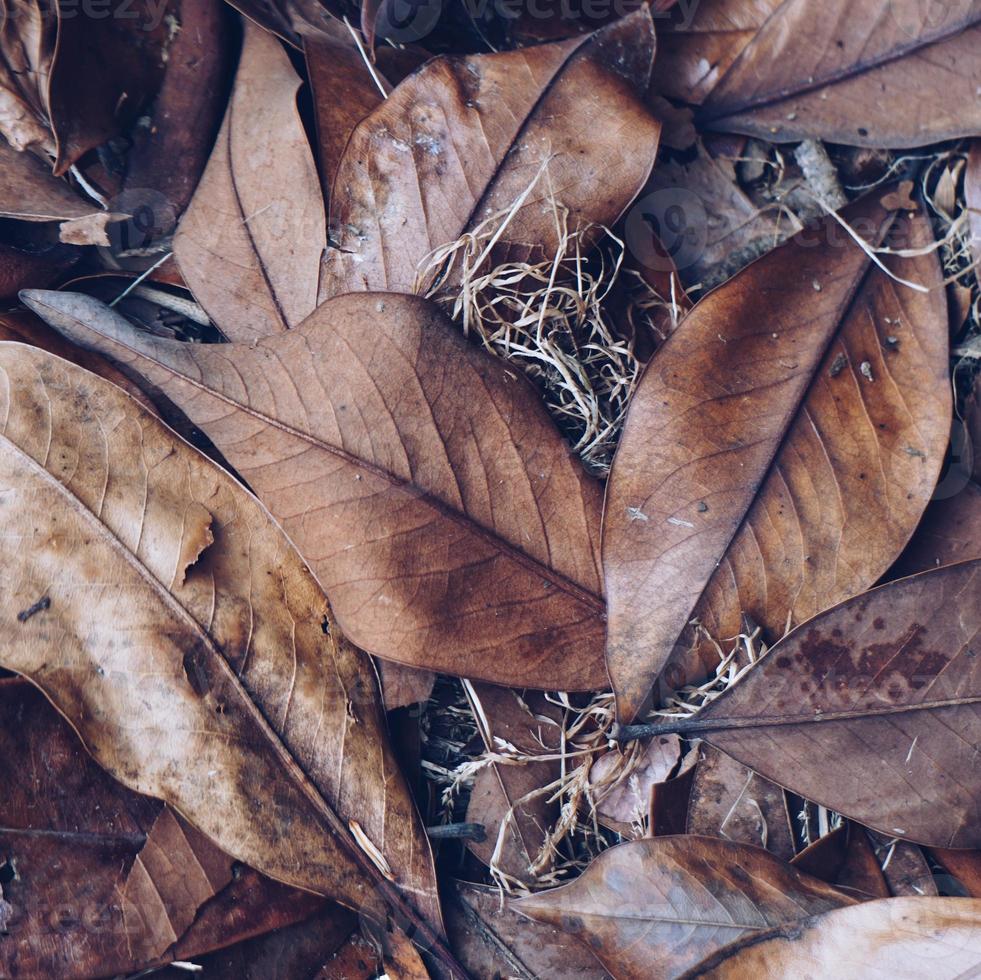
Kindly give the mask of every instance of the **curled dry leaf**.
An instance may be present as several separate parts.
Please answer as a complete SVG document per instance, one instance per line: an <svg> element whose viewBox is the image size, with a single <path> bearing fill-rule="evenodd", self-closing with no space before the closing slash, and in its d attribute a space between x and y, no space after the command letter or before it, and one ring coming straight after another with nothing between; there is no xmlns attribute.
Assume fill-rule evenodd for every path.
<svg viewBox="0 0 981 980"><path fill-rule="evenodd" d="M326 242L326 220L317 172L295 100L300 81L279 41L259 28L247 23L234 87L217 140L201 180L175 234L174 249L184 279L198 301L229 340L245 342L288 329L302 321L316 306L319 265Z"/></svg>
<svg viewBox="0 0 981 980"><path fill-rule="evenodd" d="M921 897L884 899L835 910L743 940L708 958L703 964L684 974L683 980L757 980L762 976L859 976L873 980L914 980L928 975L933 980L961 980L974 974L981 956L981 901L973 899Z"/></svg>
<svg viewBox="0 0 981 980"><path fill-rule="evenodd" d="M799 627L772 648L744 677L674 731L699 736L754 770L806 798L852 818L885 834L939 847L968 848L981 845L981 789L974 760L981 736L981 669L974 649L981 620L981 559L943 567L895 581L840 604Z"/></svg>
<svg viewBox="0 0 981 980"><path fill-rule="evenodd" d="M131 792L107 775L86 755L76 735L33 686L19 677L0 680L0 767L4 788L0 864L10 873L3 878L2 897L10 911L0 951L0 971L5 976L56 976L65 978L128 973L175 959L186 959L225 944L297 921L326 906L336 917L340 909L308 893L292 890L241 867L233 879L232 860L158 801Z"/></svg>
<svg viewBox="0 0 981 980"><path fill-rule="evenodd" d="M920 146L953 137L977 134L981 125L981 107L977 98L981 67L977 52L981 37L981 5L975 0L938 4L925 0L839 0L816 7L807 0L725 0L696 6L693 16L679 4L674 22L659 32L660 49L651 92L700 105L696 119L703 127L752 135L776 142L811 138L874 147Z"/></svg>
<svg viewBox="0 0 981 980"><path fill-rule="evenodd" d="M831 886L803 874L759 848L695 835L640 840L619 845L602 853L575 882L510 903L513 909L538 921L552 924L582 940L616 980L666 980L693 966L714 949L767 928L851 904L854 900Z"/></svg>
<svg viewBox="0 0 981 980"><path fill-rule="evenodd" d="M603 556L609 612L607 659L621 721L632 719L661 675L665 692L702 678L719 663L717 649L691 627L695 619L718 641L739 634L745 612L773 636L876 582L910 538L934 489L948 438L951 408L947 380L946 307L936 255L926 254L889 266L931 291L922 293L893 281L831 216L765 256L704 298L652 358L633 398L607 490L603 534ZM844 218L876 243L888 232L891 246L921 247L932 241L925 218L893 219L869 198L849 208Z"/></svg>
<svg viewBox="0 0 981 980"><path fill-rule="evenodd" d="M81 294L28 290L22 297L57 329L84 347L98 350L163 393L203 431L278 518L324 587L344 631L359 646L383 658L495 683L556 690L590 690L603 686L603 611L598 568L599 486L580 467L528 383L459 336L433 305L413 296L353 293L323 304L302 326L252 344L182 344L145 335L107 307Z"/></svg>
<svg viewBox="0 0 981 980"><path fill-rule="evenodd" d="M387 743L374 674L369 659L337 635L326 599L290 544L262 507L228 475L180 440L116 387L43 352L15 344L1 346L4 432L0 444L4 489L3 664L29 677L73 724L96 761L127 786L169 802L228 853L285 883L329 896L382 919L394 892L348 835L345 822L355 820L433 928L418 920L423 936L440 927L435 881L426 837Z"/></svg>
<svg viewBox="0 0 981 980"><path fill-rule="evenodd" d="M653 164L660 127L638 98L647 87L654 50L653 24L647 7L587 37L502 53L435 58L407 79L356 128L341 159L333 185L330 218L332 246L326 252L321 282L321 299L352 291L376 290L414 291L418 266L436 247L455 240L498 212L507 212L533 184L534 189L511 219L492 264L541 248L546 256L554 255L557 232L552 199L570 209L571 225L612 225L643 185ZM548 174L535 179L546 162Z"/></svg>

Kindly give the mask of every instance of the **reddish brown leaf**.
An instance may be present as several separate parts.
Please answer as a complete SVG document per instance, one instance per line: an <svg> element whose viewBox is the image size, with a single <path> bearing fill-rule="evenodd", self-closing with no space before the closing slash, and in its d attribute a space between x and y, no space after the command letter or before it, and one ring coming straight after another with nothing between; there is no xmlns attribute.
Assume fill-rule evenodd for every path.
<svg viewBox="0 0 981 980"><path fill-rule="evenodd" d="M900 898L879 900L832 911L734 943L684 975L683 980L757 980L762 976L858 976L883 980L929 976L934 980L959 980L975 972L981 953L981 901L961 898Z"/></svg>
<svg viewBox="0 0 981 980"><path fill-rule="evenodd" d="M325 214L316 168L296 106L296 95L300 82L281 43L260 29L247 23L241 57L230 102L206 170L174 238L174 249L182 274L195 297L228 339L246 342L293 327L314 310L320 261L326 242Z"/></svg>
<svg viewBox="0 0 981 980"><path fill-rule="evenodd" d="M926 0L841 0L817 6L805 0L724 0L696 6L692 18L679 8L673 26L661 32L661 45L652 92L701 105L698 122L719 131L745 133L775 142L815 138L864 146L918 146L957 136L974 135L981 125L977 88L981 80L981 63L976 55L981 29L981 5L975 0L936 5ZM915 89L915 103L907 96Z"/></svg>
<svg viewBox="0 0 981 980"><path fill-rule="evenodd" d="M846 821L839 827L816 841L796 856L791 863L801 871L834 885L851 895L861 900L890 897L891 893L864 827Z"/></svg>
<svg viewBox="0 0 981 980"><path fill-rule="evenodd" d="M945 306L938 263L932 253L891 267L932 290L923 294L890 279L831 217L756 262L700 302L652 358L633 398L607 490L602 550L609 608L607 658L621 720L633 718L664 669L664 693L705 676L718 662L717 649L696 636L690 624L695 618L720 642L739 633L745 612L773 636L876 582L906 544L933 490L942 463L950 424ZM900 228L870 199L851 207L845 218L876 242L891 227L891 243L927 244L932 233L921 216Z"/></svg>
<svg viewBox="0 0 981 980"><path fill-rule="evenodd" d="M981 840L981 790L975 777L974 752L981 739L981 672L974 650L981 617L981 559L939 568L882 586L833 608L802 625L775 646L747 674L693 717L671 730L700 735L721 750L792 791L879 830L882 834L940 847L976 848Z"/></svg>
<svg viewBox="0 0 981 980"><path fill-rule="evenodd" d="M504 257L509 244L553 254L557 228L548 202L550 193L571 211L570 224L613 224L645 181L653 163L660 127L637 98L647 87L654 48L653 24L646 7L587 38L504 53L435 58L399 85L383 104L355 129L336 173L330 210L331 246L326 253L321 282L321 299L360 289L413 291L420 262L437 246L450 242L501 210L507 211L531 185L545 160L549 169L511 221L496 253Z"/></svg>
<svg viewBox="0 0 981 980"><path fill-rule="evenodd" d="M831 886L802 874L759 848L704 837L684 836L633 841L604 851L575 882L510 903L520 913L562 929L583 941L616 980L657 980L676 976L724 944L782 923L851 904L854 900Z"/></svg>
<svg viewBox="0 0 981 980"><path fill-rule="evenodd" d="M101 350L163 392L203 431L276 515L327 591L342 628L363 649L398 662L498 683L561 690L596 689L605 683L601 652L603 625L596 554L601 490L575 460L532 389L497 360L467 344L432 306L419 298L390 294L351 294L326 303L301 327L251 345L182 344L149 337L100 304L83 295L35 291L23 296L53 324L84 346Z"/></svg>

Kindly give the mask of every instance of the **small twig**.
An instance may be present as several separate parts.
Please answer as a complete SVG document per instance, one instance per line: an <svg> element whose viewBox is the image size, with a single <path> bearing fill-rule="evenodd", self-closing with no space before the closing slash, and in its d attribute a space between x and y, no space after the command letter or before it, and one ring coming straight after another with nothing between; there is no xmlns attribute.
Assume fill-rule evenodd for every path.
<svg viewBox="0 0 981 980"><path fill-rule="evenodd" d="M479 823L458 823L432 826L426 828L427 836L431 839L469 839L479 843L486 840L486 830L484 825Z"/></svg>
<svg viewBox="0 0 981 980"><path fill-rule="evenodd" d="M49 608L51 604L50 597L44 596L25 609L21 611L17 614L17 620L22 623L25 623L36 614Z"/></svg>

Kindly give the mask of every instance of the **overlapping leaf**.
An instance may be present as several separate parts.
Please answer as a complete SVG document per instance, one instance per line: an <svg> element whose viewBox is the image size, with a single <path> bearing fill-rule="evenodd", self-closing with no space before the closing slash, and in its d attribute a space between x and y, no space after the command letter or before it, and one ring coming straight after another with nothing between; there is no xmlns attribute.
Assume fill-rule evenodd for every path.
<svg viewBox="0 0 981 980"><path fill-rule="evenodd" d="M697 119L702 125L725 132L740 132L777 142L810 138L877 147L918 146L957 136L974 135L981 127L981 110L975 93L981 80L981 62L976 55L981 34L981 5L975 0L938 4L925 0L841 0L818 7L804 0L725 0L698 5L690 19L679 6L674 26L661 33L661 46L652 91L700 105Z"/></svg>
<svg viewBox="0 0 981 980"><path fill-rule="evenodd" d="M395 893L347 832L353 820L438 931L439 913L427 842L386 742L377 689L369 660L336 634L327 602L287 540L258 503L228 476L173 435L116 387L41 351L6 343L0 349L4 386L2 458L4 514L3 664L29 677L71 722L98 763L128 786L171 803L226 852L286 883L332 897L382 920Z"/></svg>
<svg viewBox="0 0 981 980"><path fill-rule="evenodd" d="M599 487L574 459L531 387L498 361L468 345L430 304L413 296L351 294L325 303L300 327L253 344L187 345L149 337L88 296L31 290L23 296L50 324L83 346L99 350L167 396L206 434L278 518L328 593L342 628L359 646L384 658L492 682L547 689L590 690L603 685L603 611L598 572Z"/></svg>
<svg viewBox="0 0 981 980"><path fill-rule="evenodd" d="M530 917L556 926L582 939L616 980L656 980L677 976L702 959L711 950L770 927L851 904L854 900L831 886L800 873L759 848L729 843L718 839L689 835L633 841L604 851L575 882L513 902L511 907Z"/></svg>
<svg viewBox="0 0 981 980"><path fill-rule="evenodd" d="M974 757L981 740L981 672L975 650L981 618L981 558L903 578L851 599L803 624L776 645L741 679L679 729L694 733L773 781L890 836L940 847L975 848L981 844L981 786L975 776Z"/></svg>
<svg viewBox="0 0 981 980"><path fill-rule="evenodd" d="M739 634L746 612L775 639L788 627L873 584L890 565L912 533L933 490L943 459L952 411L946 389L947 324L940 272L935 256L928 253L891 265L928 292L897 283L831 217L753 264L700 302L650 361L633 398L607 490L603 535L603 559L610 618L607 657L621 719L632 718L663 671L664 692L705 676L718 662L717 648L700 641L690 624L696 619L718 641ZM876 242L892 227L891 242L921 249L931 241L928 223L915 215L901 235L892 217L871 198L850 208L845 218Z"/></svg>

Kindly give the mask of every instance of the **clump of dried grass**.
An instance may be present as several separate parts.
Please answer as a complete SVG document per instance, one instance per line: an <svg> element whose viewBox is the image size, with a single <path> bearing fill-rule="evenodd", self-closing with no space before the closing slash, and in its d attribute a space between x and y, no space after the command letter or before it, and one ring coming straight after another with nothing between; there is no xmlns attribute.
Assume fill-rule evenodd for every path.
<svg viewBox="0 0 981 980"><path fill-rule="evenodd" d="M647 745L639 740L619 746L615 737L615 706L612 692L599 692L580 704L564 693L549 693L544 696L560 710L560 722L535 714L536 723L558 727L558 750L541 743L541 751L528 752L494 736L480 704L479 696L465 680L463 684L476 729L491 748L459 763L453 772L442 771L437 778L443 784L442 805L449 820L481 769L491 765L524 765L549 761L559 762L558 778L513 802L500 826L490 866L491 878L509 895L554 886L579 874L599 853L622 839L601 824L597 806L606 796L627 784L643 761ZM670 694L649 716L667 719L689 717L732 685L766 652L759 627L747 622L744 632L732 640L727 650L712 640L721 658L712 677L699 684L688 685ZM531 885L507 874L498 864L508 831L518 809L539 796L558 806L558 818L549 829L529 869ZM608 751L617 751L616 763L601 779L593 778L592 764ZM633 828L635 838L649 834L646 818Z"/></svg>
<svg viewBox="0 0 981 980"><path fill-rule="evenodd" d="M495 247L541 176L544 169L508 210L494 214L455 241L436 248L420 266L416 291L433 282L424 294L444 308L467 336L476 336L486 349L520 368L540 388L545 403L588 469L601 476L608 472L630 398L642 365L635 353L634 338L644 331L657 332L665 310L678 312L670 298L661 297L639 274L624 267L625 245L611 230L594 226L570 228L568 208L550 198L557 245L553 254L539 261L494 261ZM609 305L615 293L620 297L618 323Z"/></svg>

